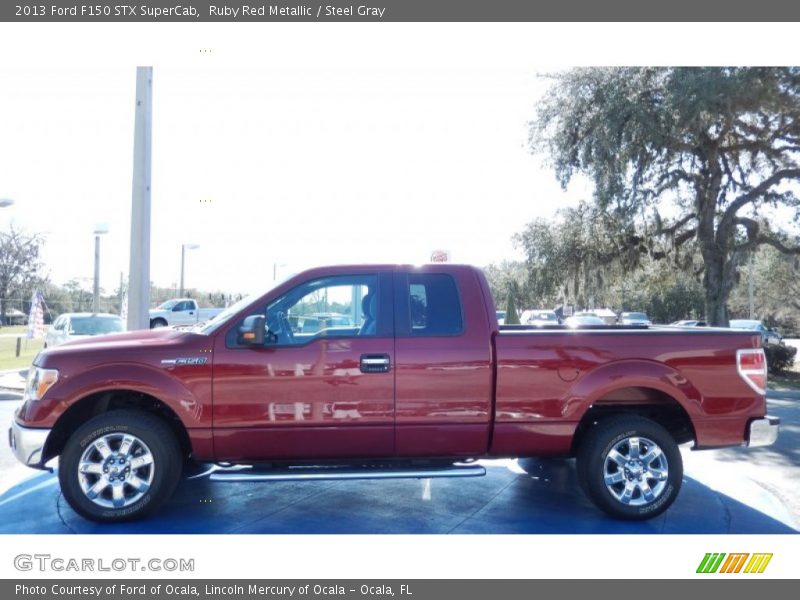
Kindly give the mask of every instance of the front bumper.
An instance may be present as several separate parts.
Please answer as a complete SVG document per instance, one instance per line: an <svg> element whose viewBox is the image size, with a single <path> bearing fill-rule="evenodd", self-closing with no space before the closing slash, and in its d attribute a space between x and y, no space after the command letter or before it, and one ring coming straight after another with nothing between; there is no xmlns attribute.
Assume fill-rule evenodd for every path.
<svg viewBox="0 0 800 600"><path fill-rule="evenodd" d="M780 419L768 415L762 418L751 421L748 427L747 438L747 447L757 447L768 446L774 444L778 436Z"/></svg>
<svg viewBox="0 0 800 600"><path fill-rule="evenodd" d="M9 430L9 444L13 453L18 460L29 467L38 468L45 468L42 460L44 447L51 430L49 429L41 429L27 428L20 425L14 420Z"/></svg>

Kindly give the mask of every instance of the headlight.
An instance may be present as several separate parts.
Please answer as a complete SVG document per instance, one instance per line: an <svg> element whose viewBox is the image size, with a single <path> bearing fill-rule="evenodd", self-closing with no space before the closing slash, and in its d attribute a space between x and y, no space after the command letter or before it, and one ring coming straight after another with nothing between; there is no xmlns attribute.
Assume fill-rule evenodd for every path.
<svg viewBox="0 0 800 600"><path fill-rule="evenodd" d="M51 386L55 384L58 379L58 371L55 369L45 369L38 367L32 366L28 372L24 396L23 400L40 400Z"/></svg>

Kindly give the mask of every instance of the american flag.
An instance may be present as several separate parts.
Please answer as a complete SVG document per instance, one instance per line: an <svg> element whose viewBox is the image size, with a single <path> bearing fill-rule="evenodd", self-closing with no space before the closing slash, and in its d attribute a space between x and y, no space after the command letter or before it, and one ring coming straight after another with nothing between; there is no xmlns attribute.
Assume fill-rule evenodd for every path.
<svg viewBox="0 0 800 600"><path fill-rule="evenodd" d="M31 306L28 321L27 338L30 339L43 337L44 333L44 316L45 304L43 294L38 288L33 293L31 301Z"/></svg>

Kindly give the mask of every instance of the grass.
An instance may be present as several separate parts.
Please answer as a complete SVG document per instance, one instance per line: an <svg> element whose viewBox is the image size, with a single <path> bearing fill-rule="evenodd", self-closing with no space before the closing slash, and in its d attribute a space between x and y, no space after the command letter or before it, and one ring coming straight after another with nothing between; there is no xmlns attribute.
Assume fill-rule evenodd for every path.
<svg viewBox="0 0 800 600"><path fill-rule="evenodd" d="M768 388L775 390L800 390L800 371L796 370L789 370L779 375L775 374L769 374L768 379ZM795 365L795 369L797 369L799 365Z"/></svg>
<svg viewBox="0 0 800 600"><path fill-rule="evenodd" d="M27 325L16 325L14 326L4 326L0 327L0 334L20 334L25 335L27 331Z"/></svg>
<svg viewBox="0 0 800 600"><path fill-rule="evenodd" d="M19 358L16 355L16 350L17 336L0 336L0 371L15 369L17 368L22 369L30 366L35 356L43 347L43 338L28 340L24 334L24 327L23 330L20 334L21 340L21 350ZM18 329L15 327L4 327L0 333L17 333L11 329Z"/></svg>

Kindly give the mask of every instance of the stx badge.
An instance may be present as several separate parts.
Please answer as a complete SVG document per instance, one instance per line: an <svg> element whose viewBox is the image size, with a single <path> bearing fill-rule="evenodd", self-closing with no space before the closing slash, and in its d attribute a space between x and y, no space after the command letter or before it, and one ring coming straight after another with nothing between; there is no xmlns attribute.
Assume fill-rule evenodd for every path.
<svg viewBox="0 0 800 600"><path fill-rule="evenodd" d="M162 365L174 366L193 365L199 366L207 363L207 357L189 357L185 358L181 358L171 359L165 359L160 361Z"/></svg>

